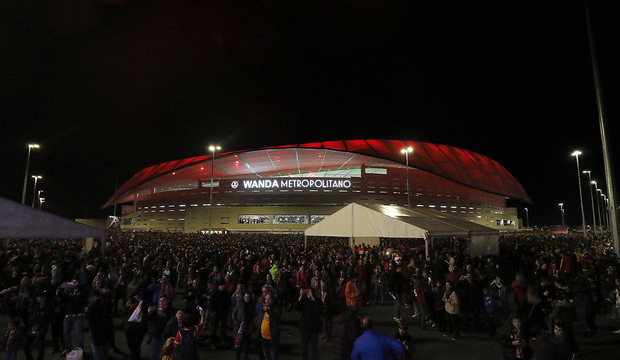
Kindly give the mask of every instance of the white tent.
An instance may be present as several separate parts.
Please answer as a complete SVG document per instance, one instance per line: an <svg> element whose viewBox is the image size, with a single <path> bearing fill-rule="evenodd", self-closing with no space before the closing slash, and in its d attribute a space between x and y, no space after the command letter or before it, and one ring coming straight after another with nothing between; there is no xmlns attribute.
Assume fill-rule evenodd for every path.
<svg viewBox="0 0 620 360"><path fill-rule="evenodd" d="M14 202L0 197L0 239L29 239L52 238L85 238L85 251L89 250L95 238L100 238L105 242L106 234L104 230L99 229L79 223ZM102 249L106 247L103 242Z"/></svg>
<svg viewBox="0 0 620 360"><path fill-rule="evenodd" d="M470 256L499 254L498 231L494 229L449 215L435 210L383 205L363 205L352 203L306 230L304 235L311 236L347 237L355 241L373 245L379 244L380 238L414 238L425 239L427 255L429 240L434 238L451 237L461 237L469 239Z"/></svg>

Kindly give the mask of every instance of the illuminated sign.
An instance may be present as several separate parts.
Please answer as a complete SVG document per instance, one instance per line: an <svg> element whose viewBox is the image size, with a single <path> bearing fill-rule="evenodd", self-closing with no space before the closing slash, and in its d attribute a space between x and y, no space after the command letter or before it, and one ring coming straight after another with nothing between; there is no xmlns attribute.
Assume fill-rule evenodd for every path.
<svg viewBox="0 0 620 360"><path fill-rule="evenodd" d="M230 186L234 189L313 189L349 189L351 186L351 181L347 179L323 179L315 178L293 179L290 178L286 179L268 179L250 180L232 181Z"/></svg>

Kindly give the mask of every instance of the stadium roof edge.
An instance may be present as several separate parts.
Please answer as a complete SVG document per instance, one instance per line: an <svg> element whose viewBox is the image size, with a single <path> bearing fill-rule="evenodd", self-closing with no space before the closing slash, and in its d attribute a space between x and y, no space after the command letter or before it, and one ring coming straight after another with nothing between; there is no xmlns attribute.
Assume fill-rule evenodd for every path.
<svg viewBox="0 0 620 360"><path fill-rule="evenodd" d="M405 165L405 159L400 150L411 146L414 150L409 157L409 166L422 170L461 184L484 191L531 203L530 199L518 181L498 162L486 156L470 151L446 145L442 145L413 141L372 139L370 140L342 140L267 147L247 150L238 150L217 154L216 158L264 150L308 149L312 148L347 152L374 157L398 163ZM203 163L210 163L212 156L208 155L201 156L167 162L142 169L113 194L111 198L103 205L102 209L119 202L128 196L132 190L148 182L187 167Z"/></svg>

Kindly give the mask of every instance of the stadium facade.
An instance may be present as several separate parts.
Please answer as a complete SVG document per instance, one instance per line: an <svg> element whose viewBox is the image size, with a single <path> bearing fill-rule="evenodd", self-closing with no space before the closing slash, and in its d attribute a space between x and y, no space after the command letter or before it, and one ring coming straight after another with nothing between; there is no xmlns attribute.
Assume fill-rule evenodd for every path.
<svg viewBox="0 0 620 360"><path fill-rule="evenodd" d="M433 209L500 230L516 230L518 225L517 213L514 209L506 208L506 199L511 198L530 203L530 199L518 181L499 163L483 155L450 146L410 141L392 140L348 140L312 143L228 152L173 161L152 166L137 173L114 194L103 207L125 203L121 225L122 230L186 232L207 232L210 227L216 232L300 232L330 215L350 203L394 205ZM408 156L408 162L401 150L410 147L414 150ZM407 194L407 180L410 190Z"/></svg>

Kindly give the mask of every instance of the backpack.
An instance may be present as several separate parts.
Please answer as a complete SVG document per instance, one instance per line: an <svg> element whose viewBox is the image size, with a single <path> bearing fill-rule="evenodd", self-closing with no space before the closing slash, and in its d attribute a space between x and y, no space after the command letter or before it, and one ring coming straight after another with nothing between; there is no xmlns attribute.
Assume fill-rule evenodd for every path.
<svg viewBox="0 0 620 360"><path fill-rule="evenodd" d="M199 360L198 348L196 338L196 327L193 327L189 329L184 329L178 330L181 336L181 340L180 344L177 349L178 355L178 360Z"/></svg>

